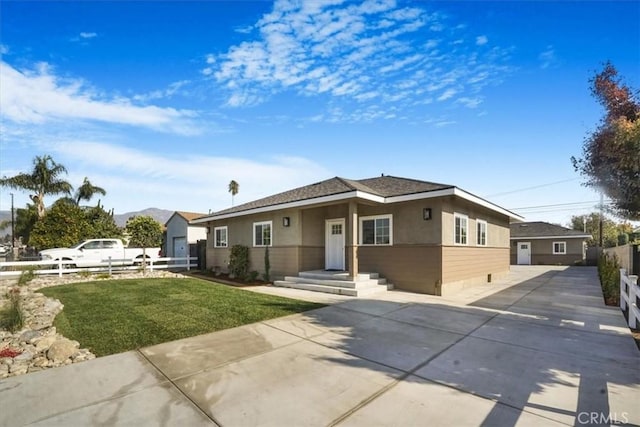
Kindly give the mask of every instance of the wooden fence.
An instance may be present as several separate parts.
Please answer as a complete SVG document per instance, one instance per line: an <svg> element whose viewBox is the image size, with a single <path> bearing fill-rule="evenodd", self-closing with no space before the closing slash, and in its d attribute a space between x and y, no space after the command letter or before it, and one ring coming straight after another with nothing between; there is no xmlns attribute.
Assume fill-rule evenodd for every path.
<svg viewBox="0 0 640 427"><path fill-rule="evenodd" d="M623 312L627 313L628 324L630 328L638 328L638 322L640 319L640 288L638 285L638 275L627 275L626 269L622 268L620 271L620 307Z"/></svg>

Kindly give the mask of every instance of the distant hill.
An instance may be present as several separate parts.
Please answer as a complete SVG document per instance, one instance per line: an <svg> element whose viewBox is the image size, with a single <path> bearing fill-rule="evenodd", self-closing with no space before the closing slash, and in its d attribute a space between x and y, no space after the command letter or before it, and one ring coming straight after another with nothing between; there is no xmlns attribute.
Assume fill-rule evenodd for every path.
<svg viewBox="0 0 640 427"><path fill-rule="evenodd" d="M165 224L174 212L175 211L166 210L155 208L148 208L140 211L130 212L119 214L115 214L114 219L117 225L121 227L125 226L128 219L133 216L151 216L163 225ZM10 210L2 210L0 213L0 222L7 220L7 221L11 221L11 214ZM6 228L10 230L10 225Z"/></svg>
<svg viewBox="0 0 640 427"><path fill-rule="evenodd" d="M155 219L163 225L168 221L171 216L175 211L159 209L157 208L148 208L140 211L130 212L119 214L115 214L114 219L117 225L121 227L125 226L128 219L133 216L150 216Z"/></svg>

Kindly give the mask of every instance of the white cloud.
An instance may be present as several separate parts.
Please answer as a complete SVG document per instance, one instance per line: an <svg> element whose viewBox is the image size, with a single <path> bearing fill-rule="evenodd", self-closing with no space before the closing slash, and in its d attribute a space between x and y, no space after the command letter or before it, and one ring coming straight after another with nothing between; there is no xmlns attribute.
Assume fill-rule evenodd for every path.
<svg viewBox="0 0 640 427"><path fill-rule="evenodd" d="M556 56L555 49L550 44L545 50L538 55L538 58L540 62L540 68L545 69L556 66L558 61Z"/></svg>
<svg viewBox="0 0 640 427"><path fill-rule="evenodd" d="M450 88L446 90L445 90L440 97L437 98L438 101L443 101L447 100L451 98L458 93L457 92L455 89L454 89Z"/></svg>
<svg viewBox="0 0 640 427"><path fill-rule="evenodd" d="M316 163L304 158L288 156L276 156L259 161L240 158L207 156L202 154L194 155L186 154L182 156L157 154L164 150L144 151L101 142L69 140L49 144L51 150L62 164L76 163L77 180L85 176L108 191L106 203L115 204L119 212L153 206L168 209L201 211L206 213L209 209L220 210L231 206L227 185L233 178L240 183L240 192L236 197L236 204L245 202L331 177L330 172Z"/></svg>
<svg viewBox="0 0 640 427"><path fill-rule="evenodd" d="M1 55L5 55L9 54L10 50L8 46L4 44L0 44L0 53Z"/></svg>
<svg viewBox="0 0 640 427"><path fill-rule="evenodd" d="M482 46L488 43L488 39L487 36L483 35L476 37L476 45L481 46Z"/></svg>
<svg viewBox="0 0 640 427"><path fill-rule="evenodd" d="M97 35L97 33L93 32L82 32L79 34L80 38L86 39L95 38Z"/></svg>
<svg viewBox="0 0 640 427"><path fill-rule="evenodd" d="M446 18L423 7L404 7L391 0L383 1L368 0L361 4L340 0L301 2L276 0L270 13L265 14L253 27L256 31L252 38L230 47L224 54L206 58L206 66L200 72L214 79L226 93L228 105L234 107L248 106L267 101L273 95L287 90L305 96L322 96L328 99L339 97L344 102L350 102L355 111L367 112L348 116L372 117L370 105L385 102L387 106L375 105L381 112L395 107L423 104L425 90L441 92L440 101L450 100L455 94L471 99L487 85L497 81L510 70L505 64L508 59L506 52L498 47L476 51L477 47L489 43L485 35L475 37L476 44L460 44L450 51L439 51L438 46L450 46L457 41L471 38L465 25L450 24ZM432 88L398 93L398 83L417 88ZM345 115L323 114L327 118Z"/></svg>
<svg viewBox="0 0 640 427"><path fill-rule="evenodd" d="M137 95L133 96L133 100L139 101L146 102L151 100L164 99L170 98L178 94L182 93L183 88L192 82L189 80L180 80L182 81L177 81L170 84L165 89L161 90L157 90L150 92L146 94Z"/></svg>
<svg viewBox="0 0 640 427"><path fill-rule="evenodd" d="M0 109L4 118L19 124L43 124L50 121L61 120L89 120L149 128L154 130L188 135L198 133L199 129L192 122L198 115L193 111L159 107L152 105L136 106L128 98L117 98L105 99L97 94L82 81L78 79L64 79L55 75L47 64L40 63L35 70L20 71L3 61L0 64L0 85L3 89L0 93Z"/></svg>

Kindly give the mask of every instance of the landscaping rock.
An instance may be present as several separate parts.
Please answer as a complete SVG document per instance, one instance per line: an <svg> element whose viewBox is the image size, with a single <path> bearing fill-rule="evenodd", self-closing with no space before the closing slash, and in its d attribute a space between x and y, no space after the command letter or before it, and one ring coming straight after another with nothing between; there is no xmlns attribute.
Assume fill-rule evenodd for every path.
<svg viewBox="0 0 640 427"><path fill-rule="evenodd" d="M75 353L76 353L79 346L77 342L71 341L65 338L63 338L54 342L49 348L47 352L47 358L55 363L64 363L68 359Z"/></svg>
<svg viewBox="0 0 640 427"><path fill-rule="evenodd" d="M26 331L20 335L20 341L32 344L34 340L38 338L42 335L40 332L32 330L28 330Z"/></svg>
<svg viewBox="0 0 640 427"><path fill-rule="evenodd" d="M37 341L35 343L37 351L42 352L48 350L49 348L56 340L57 339L55 335L51 336L49 336L43 337Z"/></svg>
<svg viewBox="0 0 640 427"><path fill-rule="evenodd" d="M29 351L23 351L22 353L14 357L13 360L16 364L24 362L29 362L33 359L33 355L34 354Z"/></svg>

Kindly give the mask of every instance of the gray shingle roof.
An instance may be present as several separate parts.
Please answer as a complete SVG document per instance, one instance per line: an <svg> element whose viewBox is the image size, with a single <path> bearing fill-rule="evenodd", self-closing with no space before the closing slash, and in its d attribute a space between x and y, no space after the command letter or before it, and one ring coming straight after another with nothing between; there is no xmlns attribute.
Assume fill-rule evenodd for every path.
<svg viewBox="0 0 640 427"><path fill-rule="evenodd" d="M511 238L516 238L553 237L582 238L590 238L590 235L581 231L569 229L561 226L543 222L524 222L522 223L514 223L510 224Z"/></svg>
<svg viewBox="0 0 640 427"><path fill-rule="evenodd" d="M245 211L265 207L334 195L356 191L360 191L383 197L390 197L451 188L455 186L390 176L379 177L359 180L354 180L337 177L270 196L214 213L215 216Z"/></svg>

